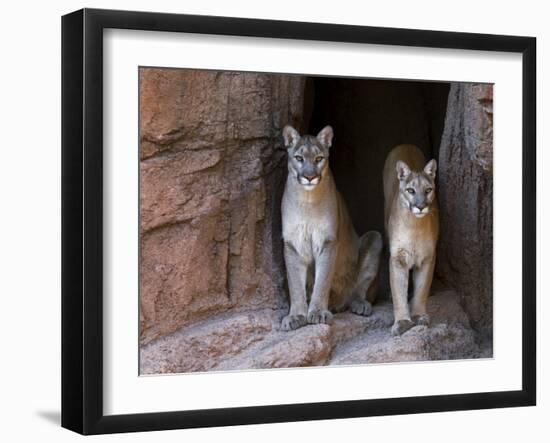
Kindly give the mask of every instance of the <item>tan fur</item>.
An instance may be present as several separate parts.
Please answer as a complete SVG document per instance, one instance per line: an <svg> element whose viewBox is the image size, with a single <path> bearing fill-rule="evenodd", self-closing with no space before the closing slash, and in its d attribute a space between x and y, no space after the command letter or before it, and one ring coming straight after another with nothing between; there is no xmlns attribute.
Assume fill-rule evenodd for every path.
<svg viewBox="0 0 550 443"><path fill-rule="evenodd" d="M349 307L354 313L369 315L372 307L367 299L367 292L377 275L382 242L380 234L371 230L360 238L356 234L344 201L336 188L328 163L328 150L331 138L326 146L317 146L318 140L310 136L302 137L285 128L295 139L289 136L289 171L282 202L282 213L284 248L290 297L290 313L282 320L282 328L286 330L295 329L308 323L330 323L332 315L329 310L338 311ZM293 155L317 155L320 151L326 156L326 163L318 167L319 184L307 190L301 182L299 166L291 161ZM312 293L308 307L308 292ZM321 140L321 133L316 137Z"/></svg>
<svg viewBox="0 0 550 443"><path fill-rule="evenodd" d="M397 336L416 324L429 324L429 319L426 309L426 304L432 281L436 255L436 246L439 233L438 204L435 194L435 161L433 160L427 165L423 153L415 145L399 145L390 152L386 160L383 173L385 206L385 225L389 243L390 255L390 284L394 309L394 324L391 332ZM419 219L411 210L410 200L413 196L407 194L408 182L414 175L416 183L421 183L424 188L416 190L415 194L423 189L433 189L433 196L427 207L429 212ZM399 161L404 162L412 171L407 179L398 180ZM409 272L413 273L414 288L410 308L407 300L408 294ZM430 166L434 168L432 177L424 171Z"/></svg>

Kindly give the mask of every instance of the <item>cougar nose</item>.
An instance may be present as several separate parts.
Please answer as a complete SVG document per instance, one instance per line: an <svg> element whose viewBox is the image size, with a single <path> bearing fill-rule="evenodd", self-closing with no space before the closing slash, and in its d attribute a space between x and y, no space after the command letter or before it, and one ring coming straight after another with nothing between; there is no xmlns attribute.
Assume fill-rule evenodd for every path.
<svg viewBox="0 0 550 443"><path fill-rule="evenodd" d="M316 176L315 175L311 176L305 175L304 176L307 180L311 182L312 180L316 178Z"/></svg>
<svg viewBox="0 0 550 443"><path fill-rule="evenodd" d="M427 206L426 203L420 203L415 206L420 210L422 210Z"/></svg>

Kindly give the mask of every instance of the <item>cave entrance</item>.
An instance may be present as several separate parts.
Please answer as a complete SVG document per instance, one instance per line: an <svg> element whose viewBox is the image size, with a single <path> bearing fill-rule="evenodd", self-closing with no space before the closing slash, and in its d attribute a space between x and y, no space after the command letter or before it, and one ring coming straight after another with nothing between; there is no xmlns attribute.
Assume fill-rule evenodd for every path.
<svg viewBox="0 0 550 443"><path fill-rule="evenodd" d="M395 145L406 143L415 144L423 151L427 159L438 158L439 148L444 127L450 83L319 77L309 77L306 82L305 107L305 132L316 135L327 123L332 126L335 134L330 157L330 164L338 188L347 203L355 228L359 235L369 230L384 232L384 206L382 172L386 156ZM380 291L382 295L388 295L387 260L383 260L381 268Z"/></svg>

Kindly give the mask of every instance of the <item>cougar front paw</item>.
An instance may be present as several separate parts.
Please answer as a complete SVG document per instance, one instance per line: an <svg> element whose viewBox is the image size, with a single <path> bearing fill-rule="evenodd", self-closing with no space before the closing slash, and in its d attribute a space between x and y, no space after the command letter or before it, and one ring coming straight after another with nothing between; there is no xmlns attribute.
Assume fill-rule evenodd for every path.
<svg viewBox="0 0 550 443"><path fill-rule="evenodd" d="M430 322L430 318L428 314L423 314L421 315L413 316L412 321L417 325L422 325L429 326Z"/></svg>
<svg viewBox="0 0 550 443"><path fill-rule="evenodd" d="M411 320L405 319L401 320L399 320L394 323L391 329L391 333L393 336L397 336L401 335L408 330L414 326L414 324Z"/></svg>
<svg viewBox="0 0 550 443"><path fill-rule="evenodd" d="M281 326L282 330L287 331L294 330L299 328L307 324L305 315L291 315L289 314L282 319Z"/></svg>
<svg viewBox="0 0 550 443"><path fill-rule="evenodd" d="M350 305L350 311L356 314L364 316L368 316L371 315L372 311L372 306L368 301L364 300L354 300Z"/></svg>
<svg viewBox="0 0 550 443"><path fill-rule="evenodd" d="M317 324L321 323L326 324L332 324L333 314L329 310L323 309L315 309L308 312L307 319L307 323L312 324Z"/></svg>

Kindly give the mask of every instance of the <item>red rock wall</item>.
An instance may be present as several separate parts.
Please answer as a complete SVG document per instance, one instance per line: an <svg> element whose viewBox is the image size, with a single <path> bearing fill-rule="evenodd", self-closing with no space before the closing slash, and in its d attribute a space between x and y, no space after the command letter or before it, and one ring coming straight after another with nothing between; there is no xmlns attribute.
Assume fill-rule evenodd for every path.
<svg viewBox="0 0 550 443"><path fill-rule="evenodd" d="M438 191L440 206L441 229L437 263L437 275L448 285L455 288L461 295L463 304L474 326L486 335L492 336L493 314L493 96L493 85L456 83L451 85L448 102L445 127L439 152Z"/></svg>
<svg viewBox="0 0 550 443"><path fill-rule="evenodd" d="M286 154L281 148L280 129L289 122L299 127L302 121L305 82L303 77L261 74L141 68L140 75L140 337L142 344L175 331L188 324L230 309L279 308L287 303L283 292L284 272L280 239L276 233L280 232L280 194L286 174Z"/></svg>

